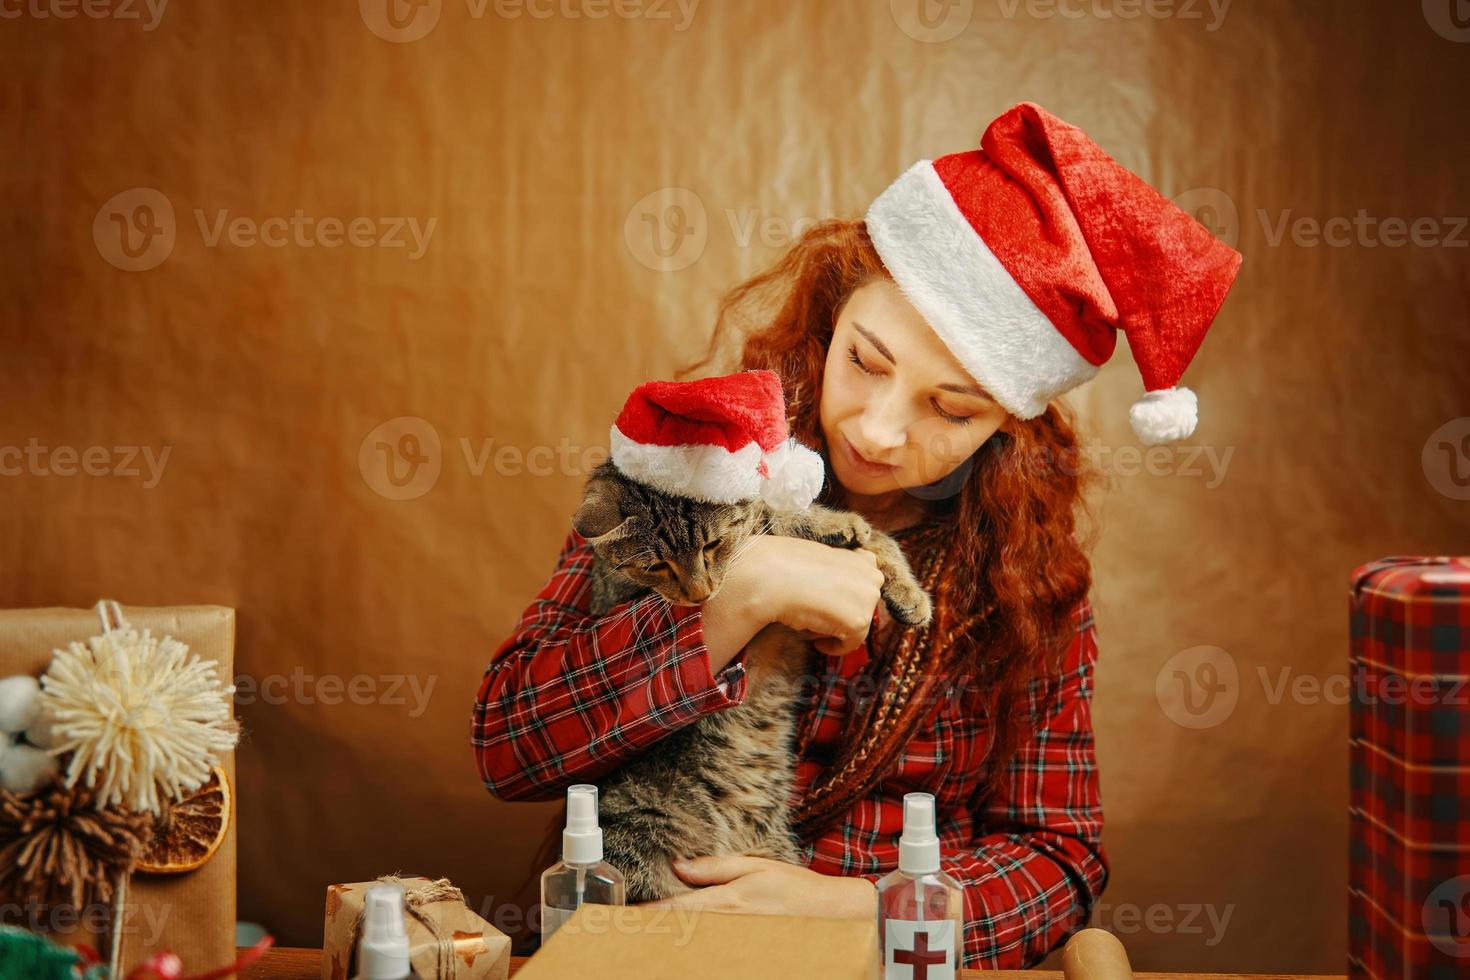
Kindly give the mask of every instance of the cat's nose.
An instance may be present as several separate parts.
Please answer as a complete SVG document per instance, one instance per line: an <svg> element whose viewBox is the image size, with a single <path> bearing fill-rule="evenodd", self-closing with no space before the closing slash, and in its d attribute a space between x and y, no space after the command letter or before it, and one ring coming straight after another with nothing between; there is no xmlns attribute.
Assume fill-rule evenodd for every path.
<svg viewBox="0 0 1470 980"><path fill-rule="evenodd" d="M711 589L706 588L701 590L686 592L686 600L691 603L698 604L704 602L712 593Z"/></svg>

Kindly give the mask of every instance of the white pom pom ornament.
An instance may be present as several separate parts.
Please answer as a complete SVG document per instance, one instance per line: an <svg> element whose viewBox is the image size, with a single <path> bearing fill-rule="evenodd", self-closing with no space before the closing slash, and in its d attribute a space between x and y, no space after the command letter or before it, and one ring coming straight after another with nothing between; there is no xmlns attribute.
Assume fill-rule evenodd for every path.
<svg viewBox="0 0 1470 980"><path fill-rule="evenodd" d="M82 780L96 791L96 808L119 804L131 810L162 813L164 804L202 786L211 776L219 754L236 746L240 729L232 719L229 696L235 690L218 676L218 662L201 658L171 636L160 638L128 626L115 605L118 627L54 653L52 663L43 678L42 706L53 719L56 754L73 753L65 774L68 787Z"/></svg>
<svg viewBox="0 0 1470 980"><path fill-rule="evenodd" d="M1198 401L1194 391L1184 387L1172 387L1148 392L1130 408L1130 422L1140 441L1146 445L1156 445L1189 437L1195 431L1198 415Z"/></svg>
<svg viewBox="0 0 1470 980"><path fill-rule="evenodd" d="M57 760L45 750L23 743L9 744L0 755L0 787L15 794L27 794L39 789L58 772Z"/></svg>
<svg viewBox="0 0 1470 980"><path fill-rule="evenodd" d="M21 734L35 721L40 704L40 685L36 678L28 675L16 675L0 680L0 731L12 734Z"/></svg>

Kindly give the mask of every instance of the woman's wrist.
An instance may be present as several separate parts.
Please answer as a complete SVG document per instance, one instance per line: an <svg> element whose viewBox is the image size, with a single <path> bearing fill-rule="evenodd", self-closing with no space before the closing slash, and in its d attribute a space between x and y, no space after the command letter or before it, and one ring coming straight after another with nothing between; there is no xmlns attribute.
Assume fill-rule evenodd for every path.
<svg viewBox="0 0 1470 980"><path fill-rule="evenodd" d="M733 568L719 591L702 605L703 633L712 673L717 673L730 663L769 620L762 617L763 600L757 582L736 574Z"/></svg>

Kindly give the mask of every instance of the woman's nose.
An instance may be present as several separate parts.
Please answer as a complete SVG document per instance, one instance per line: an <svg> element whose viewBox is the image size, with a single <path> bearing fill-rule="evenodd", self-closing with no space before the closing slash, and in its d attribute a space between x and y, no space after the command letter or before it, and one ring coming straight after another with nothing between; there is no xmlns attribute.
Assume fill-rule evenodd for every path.
<svg viewBox="0 0 1470 980"><path fill-rule="evenodd" d="M906 441L906 427L905 422L898 413L885 406L870 406L861 416L859 429L868 450L875 452L884 452L900 448Z"/></svg>

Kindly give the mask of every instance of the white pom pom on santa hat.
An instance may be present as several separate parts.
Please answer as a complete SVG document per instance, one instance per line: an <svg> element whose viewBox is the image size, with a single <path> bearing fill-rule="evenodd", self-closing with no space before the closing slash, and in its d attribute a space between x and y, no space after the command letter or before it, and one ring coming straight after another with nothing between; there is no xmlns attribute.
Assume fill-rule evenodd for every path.
<svg viewBox="0 0 1470 980"><path fill-rule="evenodd" d="M819 494L825 478L825 467L820 455L791 438L764 456L769 476L760 486L760 498L775 511L797 511L805 509Z"/></svg>
<svg viewBox="0 0 1470 980"><path fill-rule="evenodd" d="M1148 392L1130 408L1129 416L1132 427L1141 442L1151 446L1188 438L1195 430L1198 418L1198 400L1194 392L1187 387L1173 387Z"/></svg>
<svg viewBox="0 0 1470 980"><path fill-rule="evenodd" d="M633 391L610 432L612 463L624 476L664 492L714 503L730 504L760 499L774 509L789 511L806 509L820 492L826 471L820 456L789 436L783 390L778 376L769 370L754 370L688 382L651 381Z"/></svg>

